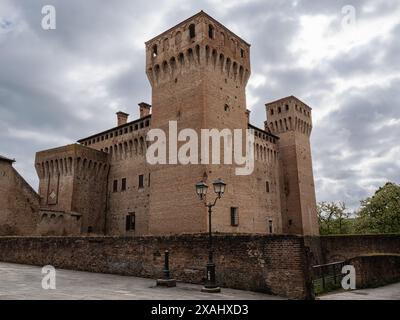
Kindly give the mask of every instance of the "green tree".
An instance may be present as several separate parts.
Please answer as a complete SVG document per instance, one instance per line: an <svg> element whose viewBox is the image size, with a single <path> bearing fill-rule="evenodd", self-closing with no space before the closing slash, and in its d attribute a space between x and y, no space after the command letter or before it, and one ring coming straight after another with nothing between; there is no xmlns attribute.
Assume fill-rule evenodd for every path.
<svg viewBox="0 0 400 320"><path fill-rule="evenodd" d="M319 202L317 205L318 219L319 217L320 232L322 235L331 234L342 234L349 233L352 224L349 218L350 214L347 210L346 206L344 202Z"/></svg>
<svg viewBox="0 0 400 320"><path fill-rule="evenodd" d="M400 233L400 185L388 182L377 190L373 196L361 201L361 205L356 222L356 229L358 233Z"/></svg>

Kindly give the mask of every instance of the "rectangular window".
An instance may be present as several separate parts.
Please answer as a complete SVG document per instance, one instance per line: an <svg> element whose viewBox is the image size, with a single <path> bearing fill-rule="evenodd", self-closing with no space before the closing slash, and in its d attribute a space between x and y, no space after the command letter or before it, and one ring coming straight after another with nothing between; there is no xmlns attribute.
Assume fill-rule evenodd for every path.
<svg viewBox="0 0 400 320"><path fill-rule="evenodd" d="M269 181L266 181L266 192L269 193L270 191L270 186Z"/></svg>
<svg viewBox="0 0 400 320"><path fill-rule="evenodd" d="M148 177L148 185L150 188L150 178L151 176L149 172Z"/></svg>
<svg viewBox="0 0 400 320"><path fill-rule="evenodd" d="M129 213L126 217L126 231L135 230L135 213Z"/></svg>
<svg viewBox="0 0 400 320"><path fill-rule="evenodd" d="M235 226L235 227L239 225L239 219L238 208L234 207L231 207L231 226Z"/></svg>
<svg viewBox="0 0 400 320"><path fill-rule="evenodd" d="M123 178L122 180L121 191L126 191L126 178Z"/></svg>
<svg viewBox="0 0 400 320"><path fill-rule="evenodd" d="M269 226L268 224L269 228L269 233L272 234L273 232L273 221L271 220L269 220Z"/></svg>
<svg viewBox="0 0 400 320"><path fill-rule="evenodd" d="M118 190L118 180L114 180L113 183L113 192L117 192Z"/></svg>
<svg viewBox="0 0 400 320"><path fill-rule="evenodd" d="M139 188L144 188L144 175L139 175Z"/></svg>

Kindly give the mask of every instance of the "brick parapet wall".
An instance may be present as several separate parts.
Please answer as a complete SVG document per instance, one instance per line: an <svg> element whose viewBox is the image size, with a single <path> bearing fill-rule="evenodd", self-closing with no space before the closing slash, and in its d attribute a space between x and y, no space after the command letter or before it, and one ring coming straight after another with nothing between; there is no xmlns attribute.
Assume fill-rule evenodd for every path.
<svg viewBox="0 0 400 320"><path fill-rule="evenodd" d="M358 256L374 254L400 254L400 234L379 234L375 235L343 235L331 236L309 237L305 237L305 244L313 252L312 264L321 264L347 260Z"/></svg>
<svg viewBox="0 0 400 320"><path fill-rule="evenodd" d="M207 256L207 236L203 235L186 235L163 237L6 237L0 237L0 261L43 266L49 264L59 268L153 278L160 277L163 269L163 253L167 248L170 252L170 265L173 276L178 280L193 283L202 283L204 279ZM215 251L215 260L217 267L217 280L222 287L259 291L296 299L310 298L310 283L307 277L309 265L304 244L302 237L277 235L273 236L257 235L216 235L214 239Z"/></svg>
<svg viewBox="0 0 400 320"><path fill-rule="evenodd" d="M365 255L356 257L348 260L346 263L354 266L356 271L356 289L380 286L400 281L400 255L392 255L378 254L376 255Z"/></svg>

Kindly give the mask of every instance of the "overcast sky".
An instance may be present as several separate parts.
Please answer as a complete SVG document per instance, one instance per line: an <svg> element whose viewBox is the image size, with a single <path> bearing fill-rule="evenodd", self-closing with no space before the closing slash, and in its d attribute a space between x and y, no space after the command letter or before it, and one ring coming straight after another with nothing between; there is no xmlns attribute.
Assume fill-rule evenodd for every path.
<svg viewBox="0 0 400 320"><path fill-rule="evenodd" d="M313 108L314 129L312 135L314 170L318 201L344 201L352 208L386 181L400 182L400 0L344 1L221 0L193 1L74 0L61 1L0 0L0 154L17 159L15 167L37 189L38 181L33 165L36 151L71 143L78 139L116 125L115 112L121 109L131 114L131 119L138 117L137 103L143 101L151 103L149 84L144 72L145 68L144 42L203 9L251 44L252 74L247 90L248 107L252 110L251 120L254 124L262 127L265 116L264 103L292 94L304 101ZM44 31L41 26L43 5L53 5L56 9L56 30ZM346 4L355 8L356 23L348 25L349 11L341 11Z"/></svg>

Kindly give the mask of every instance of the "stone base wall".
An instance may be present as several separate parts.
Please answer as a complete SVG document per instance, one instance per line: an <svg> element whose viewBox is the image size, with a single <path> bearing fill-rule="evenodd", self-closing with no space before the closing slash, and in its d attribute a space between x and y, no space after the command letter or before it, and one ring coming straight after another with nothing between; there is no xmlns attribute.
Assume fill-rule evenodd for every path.
<svg viewBox="0 0 400 320"><path fill-rule="evenodd" d="M164 252L167 248L170 252L170 266L172 274L177 280L198 284L203 283L205 275L205 268L207 261L207 235L202 234L161 237L0 237L0 261L43 266L49 264L59 268L153 278L161 277L164 259ZM259 291L295 299L306 299L311 297L311 289L308 270L309 266L306 251L302 237L277 235L268 236L262 235L216 235L214 239L217 279L219 286L246 290Z"/></svg>

